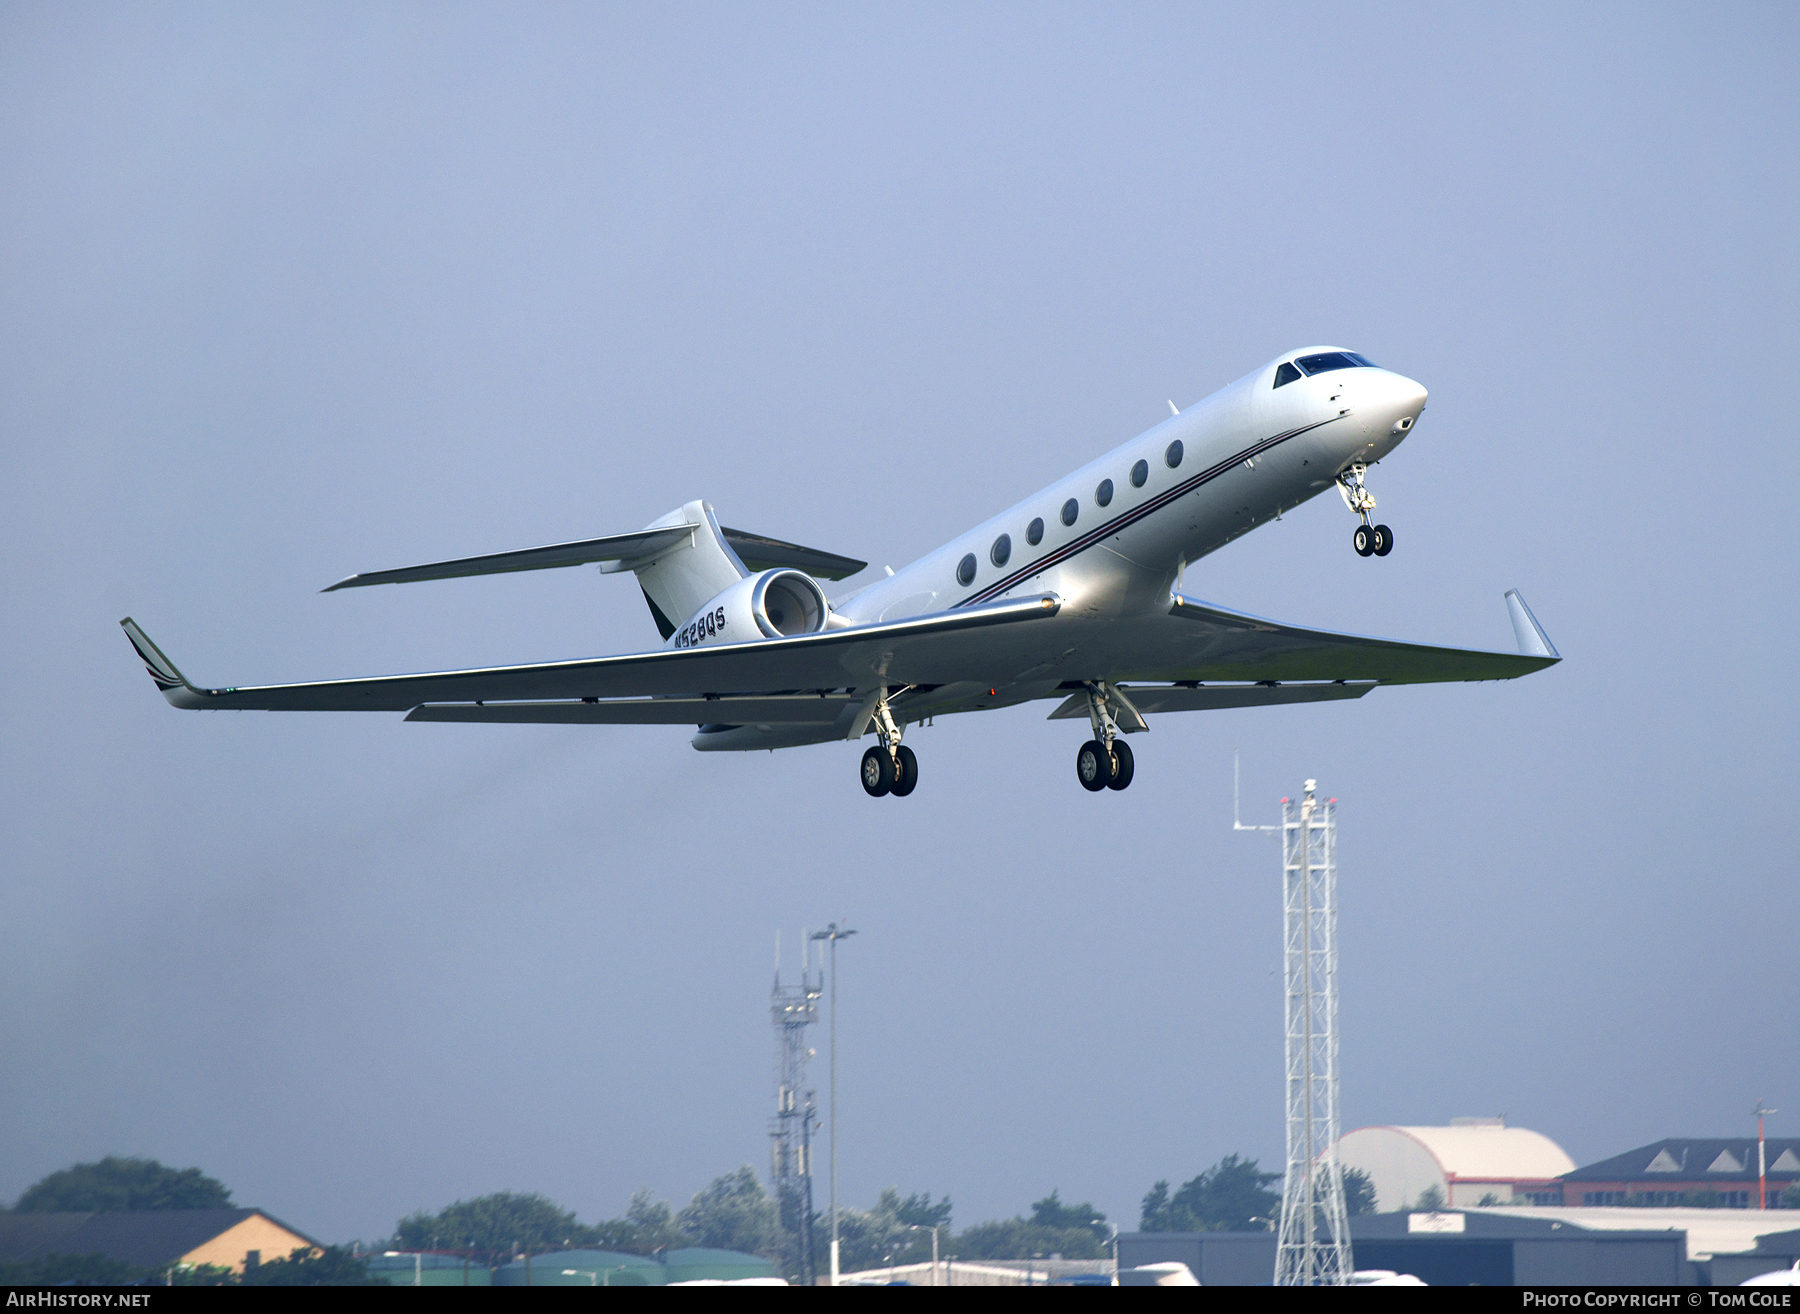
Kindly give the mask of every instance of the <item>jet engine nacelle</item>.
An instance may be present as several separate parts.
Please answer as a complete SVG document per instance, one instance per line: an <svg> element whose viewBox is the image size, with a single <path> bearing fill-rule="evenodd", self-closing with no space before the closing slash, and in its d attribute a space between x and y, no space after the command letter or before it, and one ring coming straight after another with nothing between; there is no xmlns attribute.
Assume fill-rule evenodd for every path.
<svg viewBox="0 0 1800 1314"><path fill-rule="evenodd" d="M812 633L828 627L829 606L821 586L809 576L794 569L771 569L746 577L712 598L671 635L664 647L672 650L712 643L731 643Z"/></svg>

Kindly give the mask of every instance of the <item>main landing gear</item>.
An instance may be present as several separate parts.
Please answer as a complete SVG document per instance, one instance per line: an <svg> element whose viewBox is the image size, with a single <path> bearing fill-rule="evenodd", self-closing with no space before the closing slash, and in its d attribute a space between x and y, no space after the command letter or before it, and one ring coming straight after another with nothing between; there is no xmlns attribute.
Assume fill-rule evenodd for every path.
<svg viewBox="0 0 1800 1314"><path fill-rule="evenodd" d="M890 751L884 747L872 747L863 754L860 775L865 792L875 797L890 794L904 797L912 792L918 780L918 767L916 757L911 749L902 745Z"/></svg>
<svg viewBox="0 0 1800 1314"><path fill-rule="evenodd" d="M1110 706L1109 686L1091 682L1088 686L1089 714L1095 737L1078 750L1076 766L1078 779L1085 790L1096 792L1104 789L1123 790L1129 786L1134 776L1134 761L1132 751L1119 734ZM1141 718L1130 708L1130 715L1141 725Z"/></svg>
<svg viewBox="0 0 1800 1314"><path fill-rule="evenodd" d="M1337 476L1339 488L1347 506L1360 517L1362 523L1353 534L1353 545L1357 554L1364 557L1389 555L1393 545L1393 530L1382 524L1371 525L1369 513L1375 509L1376 501L1364 484L1367 467L1363 462L1355 462Z"/></svg>
<svg viewBox="0 0 1800 1314"><path fill-rule="evenodd" d="M860 766L860 778L864 789L872 798L887 795L903 797L913 792L918 780L919 770L915 753L901 744L904 727L893 719L884 687L872 696L872 705L866 715L873 724L881 745L868 749L863 755ZM860 737L865 725L864 716L859 716L854 736Z"/></svg>

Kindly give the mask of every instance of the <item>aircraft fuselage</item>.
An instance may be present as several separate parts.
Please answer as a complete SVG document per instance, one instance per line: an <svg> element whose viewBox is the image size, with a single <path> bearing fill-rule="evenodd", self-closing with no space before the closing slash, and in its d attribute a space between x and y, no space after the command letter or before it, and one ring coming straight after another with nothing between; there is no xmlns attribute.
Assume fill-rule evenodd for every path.
<svg viewBox="0 0 1800 1314"><path fill-rule="evenodd" d="M1059 615L1023 634L994 636L990 678L907 695L907 719L1044 698L1060 684L1127 668L1138 678L1159 678L1146 664L1145 652L1168 627L1131 625L1135 617L1150 623L1166 615L1169 595L1184 567L1334 486L1340 470L1377 462L1405 438L1425 406L1427 391L1415 381L1385 368L1361 365L1301 375L1289 362L1343 352L1343 348L1313 347L1285 354L945 544L912 564L833 606L837 618L854 625L890 621L1016 596L1051 593L1063 599ZM811 726L746 726L695 735L695 747L715 750L784 746L838 737ZM1297 376L1276 385L1283 368Z"/></svg>

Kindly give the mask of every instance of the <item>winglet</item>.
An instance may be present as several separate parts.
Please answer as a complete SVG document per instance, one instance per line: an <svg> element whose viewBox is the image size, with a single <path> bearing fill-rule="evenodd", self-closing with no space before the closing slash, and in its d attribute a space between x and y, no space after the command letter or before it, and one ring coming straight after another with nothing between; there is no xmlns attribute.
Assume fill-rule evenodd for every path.
<svg viewBox="0 0 1800 1314"><path fill-rule="evenodd" d="M1525 656L1540 657L1560 660L1560 655L1518 591L1514 589L1506 591L1505 598L1520 654Z"/></svg>
<svg viewBox="0 0 1800 1314"><path fill-rule="evenodd" d="M172 705L184 709L193 709L201 706L199 691L192 686L166 656L130 617L119 622L158 688Z"/></svg>

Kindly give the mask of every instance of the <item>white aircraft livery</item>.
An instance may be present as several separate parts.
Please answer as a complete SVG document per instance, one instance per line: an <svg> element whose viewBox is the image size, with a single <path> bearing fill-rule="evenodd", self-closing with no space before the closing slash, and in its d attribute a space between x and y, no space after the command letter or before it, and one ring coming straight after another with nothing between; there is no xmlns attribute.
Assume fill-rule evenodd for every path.
<svg viewBox="0 0 1800 1314"><path fill-rule="evenodd" d="M1411 433L1428 399L1423 386L1343 348L1320 346L1285 354L1160 424L875 584L833 600L820 582L855 575L866 563L720 526L710 503L694 500L638 532L352 576L326 590L598 563L603 573L633 572L665 641L659 649L549 663L256 687L201 688L189 682L130 618L121 624L167 700L177 708L408 712L407 721L697 725L692 746L703 751L768 749L877 736L861 759L861 784L871 796L911 794L920 769L903 731L927 718L1056 698L1050 718L1087 719L1092 737L1077 750L1077 777L1086 790L1126 789L1135 771L1128 736L1158 713L1360 698L1379 684L1510 679L1556 664L1560 657L1516 590L1506 593L1518 654L1447 648L1299 628L1226 609L1182 594L1185 566L1335 485L1358 520L1352 543L1361 556L1387 556L1394 533L1372 519L1366 472Z"/></svg>

